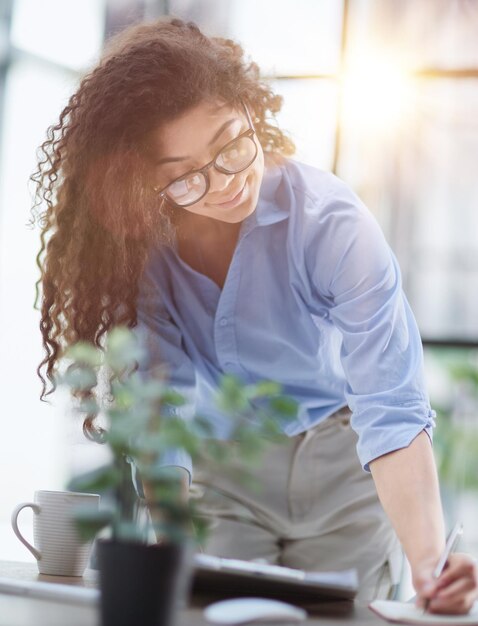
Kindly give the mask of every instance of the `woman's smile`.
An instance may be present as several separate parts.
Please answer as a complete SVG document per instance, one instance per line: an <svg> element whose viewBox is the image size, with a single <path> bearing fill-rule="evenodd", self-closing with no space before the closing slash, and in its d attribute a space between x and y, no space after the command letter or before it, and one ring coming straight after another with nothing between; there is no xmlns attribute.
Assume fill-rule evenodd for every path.
<svg viewBox="0 0 478 626"><path fill-rule="evenodd" d="M247 192L246 185L247 187L247 180L237 193L229 200L222 202L212 203L208 203L212 206L219 207L225 209L235 208L237 206L244 200Z"/></svg>

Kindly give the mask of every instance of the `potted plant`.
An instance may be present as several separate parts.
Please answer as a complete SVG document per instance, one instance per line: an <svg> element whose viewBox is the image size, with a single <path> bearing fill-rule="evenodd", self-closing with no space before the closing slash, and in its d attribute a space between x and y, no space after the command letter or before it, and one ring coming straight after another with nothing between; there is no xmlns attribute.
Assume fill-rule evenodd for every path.
<svg viewBox="0 0 478 626"><path fill-rule="evenodd" d="M102 415L107 425L97 430L98 438L110 450L110 462L92 472L74 479L68 487L72 490L109 494L110 505L97 511L84 510L78 514L77 525L82 537L90 539L107 526L111 537L98 542L98 560L100 575L102 626L140 625L165 626L170 623L184 571L185 552L192 535L201 542L207 530L192 501L183 496L178 472L161 466L161 458L169 448L179 448L190 454L194 463L206 463L225 473L234 465L232 455L256 461L266 440L282 440L280 422L296 415L296 402L281 395L278 384L266 381L253 385L244 385L234 377L223 376L217 397L218 406L231 418L231 437L236 443L231 449L216 441L208 417L198 415L188 421L171 414L170 407L180 407L186 400L169 386L164 376L147 376L137 369L145 355L136 335L129 329L119 327L110 331L103 347L79 342L67 350L66 357L70 362L65 373L59 377L59 383L67 387L78 400L78 410L89 415ZM135 463L143 480L148 481L153 494L152 516L139 514L128 461ZM99 372L108 371L109 397L101 399L97 392ZM161 538L159 542L151 542L152 535Z"/></svg>

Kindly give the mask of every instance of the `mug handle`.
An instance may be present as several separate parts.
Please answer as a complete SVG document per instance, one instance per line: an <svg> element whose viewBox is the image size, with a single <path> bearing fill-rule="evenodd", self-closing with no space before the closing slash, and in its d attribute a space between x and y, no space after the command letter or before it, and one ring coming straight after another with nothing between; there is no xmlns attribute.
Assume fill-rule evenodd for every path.
<svg viewBox="0 0 478 626"><path fill-rule="evenodd" d="M12 527L15 534L22 543L26 546L28 550L32 553L36 560L41 560L41 553L28 542L22 535L18 527L17 519L19 514L21 510L27 507L31 507L36 515L40 513L40 506L34 503L22 503L17 505L12 513L11 520Z"/></svg>

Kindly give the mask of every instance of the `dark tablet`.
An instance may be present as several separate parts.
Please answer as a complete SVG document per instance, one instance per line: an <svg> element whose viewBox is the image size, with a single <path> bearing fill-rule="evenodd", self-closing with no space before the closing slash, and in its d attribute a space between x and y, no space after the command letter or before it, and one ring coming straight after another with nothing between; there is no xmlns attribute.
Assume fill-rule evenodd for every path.
<svg viewBox="0 0 478 626"><path fill-rule="evenodd" d="M309 602L324 600L351 600L355 597L358 587L357 572L353 570L330 572L309 572L285 567L235 559L222 558L204 554L197 554L194 561L193 592L204 592L232 596L257 596Z"/></svg>

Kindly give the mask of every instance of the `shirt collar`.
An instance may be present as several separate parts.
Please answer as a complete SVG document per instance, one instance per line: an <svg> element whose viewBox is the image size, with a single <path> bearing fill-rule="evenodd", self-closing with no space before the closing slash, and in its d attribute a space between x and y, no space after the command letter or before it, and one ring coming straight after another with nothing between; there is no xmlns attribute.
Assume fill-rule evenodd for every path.
<svg viewBox="0 0 478 626"><path fill-rule="evenodd" d="M284 183L283 166L274 164L265 169L259 195L257 206L255 210L244 222L244 227L248 230L257 226L269 225L283 220L287 218L289 214L287 207L283 206L284 202L280 198L285 196L280 193Z"/></svg>

